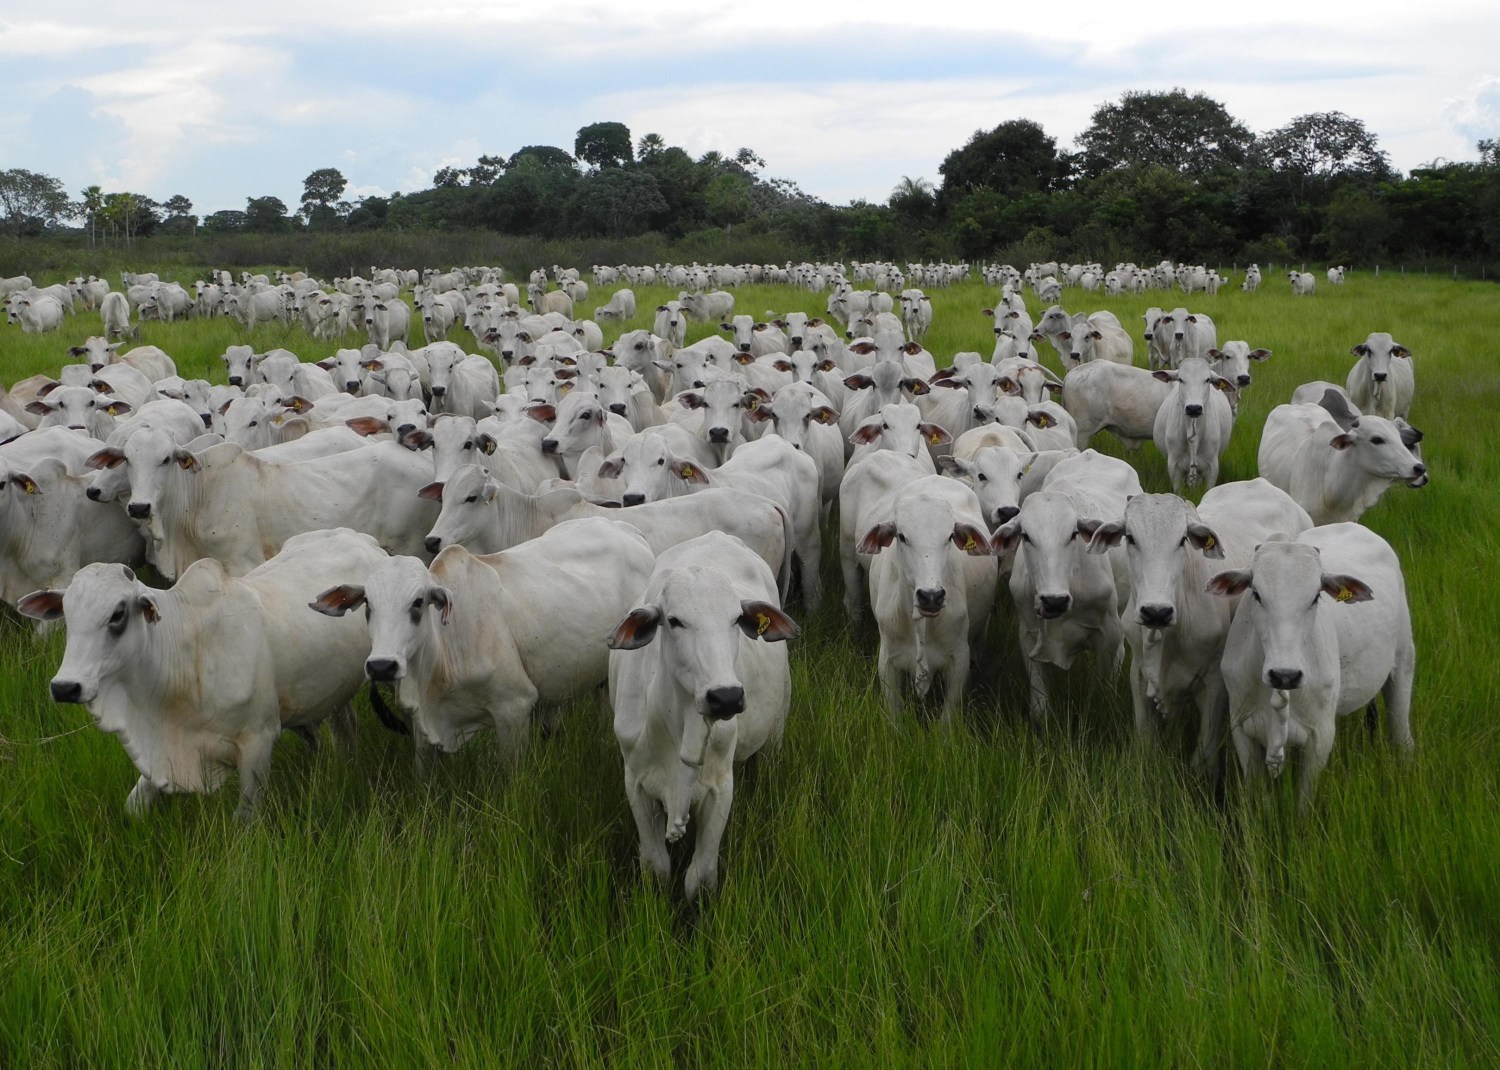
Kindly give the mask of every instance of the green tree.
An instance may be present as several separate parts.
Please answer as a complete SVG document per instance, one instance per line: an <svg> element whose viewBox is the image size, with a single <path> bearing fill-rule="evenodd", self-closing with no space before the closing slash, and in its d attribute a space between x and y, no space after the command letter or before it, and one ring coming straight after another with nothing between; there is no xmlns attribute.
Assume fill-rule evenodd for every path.
<svg viewBox="0 0 1500 1070"><path fill-rule="evenodd" d="M192 215L192 201L184 195L178 194L169 198L161 205L166 218L162 222L163 231L169 230L179 233L186 230L189 234L195 232L198 221L196 216Z"/></svg>
<svg viewBox="0 0 1500 1070"><path fill-rule="evenodd" d="M890 209L898 216L914 224L922 224L928 221L933 214L936 204L932 183L925 178L913 178L905 175L893 190L887 202Z"/></svg>
<svg viewBox="0 0 1500 1070"><path fill-rule="evenodd" d="M104 205L104 194L101 187L97 185L91 185L82 190L80 205L85 216L88 236L88 244L90 248L95 247L98 216Z"/></svg>
<svg viewBox="0 0 1500 1070"><path fill-rule="evenodd" d="M0 171L0 203L5 229L15 236L38 233L68 213L72 204L60 180L54 177L24 169L17 168Z"/></svg>
<svg viewBox="0 0 1500 1070"><path fill-rule="evenodd" d="M246 213L236 210L220 210L205 217L203 221L203 228L205 232L218 234L239 232L245 229L246 221Z"/></svg>
<svg viewBox="0 0 1500 1070"><path fill-rule="evenodd" d="M596 169L617 168L634 161L630 129L622 122L595 122L578 130L575 141L574 156Z"/></svg>
<svg viewBox="0 0 1500 1070"><path fill-rule="evenodd" d="M1040 125L1030 119L1015 119L1002 123L988 131L976 131L964 146L949 153L938 169L944 180L937 200L946 208L968 193L989 189L1009 198L1020 198L1032 193L1047 192L1062 187L1069 170L1068 162L1058 151L1055 139L1048 135Z"/></svg>
<svg viewBox="0 0 1500 1070"><path fill-rule="evenodd" d="M300 213L312 229L330 229L338 224L338 214L335 207L347 187L347 180L337 168L323 168L314 171L304 179L304 190L300 199ZM286 211L283 205L282 214ZM247 210L247 214L255 214Z"/></svg>
<svg viewBox="0 0 1500 1070"><path fill-rule="evenodd" d="M1242 167L1248 161L1254 138L1249 129L1228 113L1224 105L1204 94L1177 88L1167 92L1126 91L1118 103L1103 104L1094 112L1089 127L1078 137L1084 174L1092 176L1130 167L1158 166L1195 177Z"/></svg>
<svg viewBox="0 0 1500 1070"><path fill-rule="evenodd" d="M548 168L565 168L571 170L576 169L576 162L573 156L561 149L553 146L539 145L530 145L520 149L509 159L508 168L514 168L524 160L530 159Z"/></svg>
<svg viewBox="0 0 1500 1070"><path fill-rule="evenodd" d="M705 205L710 221L727 229L749 217L754 208L750 181L742 175L727 173L715 177L704 190Z"/></svg>
<svg viewBox="0 0 1500 1070"><path fill-rule="evenodd" d="M646 171L613 168L603 170L580 181L573 205L574 213L585 231L611 237L639 234L646 229L651 218L665 210L667 206L655 179Z"/></svg>
<svg viewBox="0 0 1500 1070"><path fill-rule="evenodd" d="M245 213L244 229L251 232L264 233L282 232L291 229L292 221L288 217L286 204L275 196L264 196L255 198L248 198Z"/></svg>
<svg viewBox="0 0 1500 1070"><path fill-rule="evenodd" d="M642 163L649 163L658 160L667 147L665 142L661 135L654 133L649 133L642 136L637 147L637 156Z"/></svg>
<svg viewBox="0 0 1500 1070"><path fill-rule="evenodd" d="M503 173L505 166L505 159L499 156L491 155L481 155L475 165L468 170L470 185L485 186L492 184Z"/></svg>

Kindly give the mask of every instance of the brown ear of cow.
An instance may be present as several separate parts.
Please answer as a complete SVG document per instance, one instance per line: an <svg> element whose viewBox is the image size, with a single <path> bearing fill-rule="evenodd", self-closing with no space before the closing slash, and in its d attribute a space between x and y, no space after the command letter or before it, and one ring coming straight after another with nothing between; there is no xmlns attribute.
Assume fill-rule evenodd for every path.
<svg viewBox="0 0 1500 1070"><path fill-rule="evenodd" d="M17 609L22 615L42 621L54 620L63 616L63 591L47 589L33 592L21 598L17 603Z"/></svg>
<svg viewBox="0 0 1500 1070"><path fill-rule="evenodd" d="M363 603L365 599L365 590L363 586L346 584L333 587L323 592L313 601L308 604L309 608L328 616L339 617Z"/></svg>
<svg viewBox="0 0 1500 1070"><path fill-rule="evenodd" d="M346 426L360 435L366 437L380 433L389 432L391 428L387 422L376 417L370 416L364 416L345 420Z"/></svg>
<svg viewBox="0 0 1500 1070"><path fill-rule="evenodd" d="M607 648L614 650L634 650L647 645L654 639L662 617L661 611L653 606L635 608L615 629L607 641Z"/></svg>
<svg viewBox="0 0 1500 1070"><path fill-rule="evenodd" d="M742 612L738 623L747 637L768 642L779 642L800 637L800 627L778 607L769 602L746 600L741 602Z"/></svg>
<svg viewBox="0 0 1500 1070"><path fill-rule="evenodd" d="M881 549L889 546L896 536L896 525L892 522L886 522L874 526L863 536L857 547L857 553L868 556L879 553Z"/></svg>
<svg viewBox="0 0 1500 1070"><path fill-rule="evenodd" d="M428 484L421 488L418 493L418 497L425 500L434 501L442 501L445 483L441 481L436 481Z"/></svg>

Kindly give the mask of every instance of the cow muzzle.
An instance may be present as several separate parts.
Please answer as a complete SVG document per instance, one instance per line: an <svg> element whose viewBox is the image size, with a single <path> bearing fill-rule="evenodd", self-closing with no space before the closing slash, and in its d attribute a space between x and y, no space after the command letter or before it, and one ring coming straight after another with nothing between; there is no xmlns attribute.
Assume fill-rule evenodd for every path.
<svg viewBox="0 0 1500 1070"><path fill-rule="evenodd" d="M549 455L555 455L558 451L558 443L556 439L550 438L544 438L541 443L541 448L543 453Z"/></svg>
<svg viewBox="0 0 1500 1070"><path fill-rule="evenodd" d="M142 520L150 518L152 511L152 505L148 502L139 502L133 501L127 504L127 513L129 517L133 519Z"/></svg>
<svg viewBox="0 0 1500 1070"><path fill-rule="evenodd" d="M1269 685L1278 690L1293 690L1301 687L1304 679L1304 672L1298 669L1274 668L1276 669L1268 669L1266 674Z"/></svg>
<svg viewBox="0 0 1500 1070"><path fill-rule="evenodd" d="M931 589L918 589L915 593L915 601L917 612L923 617L934 617L940 614L945 605L946 597L946 590L942 588L935 588Z"/></svg>
<svg viewBox="0 0 1500 1070"><path fill-rule="evenodd" d="M1200 418L1203 412L1203 406L1198 404L1192 404L1184 406L1184 412L1187 417L1192 418Z"/></svg>
<svg viewBox="0 0 1500 1070"><path fill-rule="evenodd" d="M429 554L435 555L442 549L442 540L440 537L428 535L424 540L423 546Z"/></svg>
<svg viewBox="0 0 1500 1070"><path fill-rule="evenodd" d="M1071 606L1071 594L1042 594L1037 597L1037 613L1041 618L1049 620L1058 618L1065 614Z"/></svg>
<svg viewBox="0 0 1500 1070"><path fill-rule="evenodd" d="M623 417L627 415L627 406L622 403L615 403L608 406L610 412Z"/></svg>
<svg viewBox="0 0 1500 1070"><path fill-rule="evenodd" d="M51 696L54 702L63 703L79 703L83 701L83 688L79 682L53 679L50 684Z"/></svg>
<svg viewBox="0 0 1500 1070"><path fill-rule="evenodd" d="M711 443L718 444L727 444L729 440L729 432L727 428L717 427L709 429L708 439Z"/></svg>
<svg viewBox="0 0 1500 1070"><path fill-rule="evenodd" d="M1141 605L1138 610L1138 620L1140 624L1149 628L1161 628L1170 626L1174 621L1175 609L1172 605L1162 604L1153 604L1149 605Z"/></svg>
<svg viewBox="0 0 1500 1070"><path fill-rule="evenodd" d="M622 496L622 502L623 506L628 507L636 506L644 504L646 500L645 495L640 493L627 493Z"/></svg>
<svg viewBox="0 0 1500 1070"><path fill-rule="evenodd" d="M380 682L388 682L398 680L399 664L396 659L388 658L372 658L366 659L365 670L367 676L371 681Z"/></svg>
<svg viewBox="0 0 1500 1070"><path fill-rule="evenodd" d="M729 719L744 711L745 705L744 690L742 686L727 686L708 689L705 695L705 705L706 715L710 720L721 721Z"/></svg>

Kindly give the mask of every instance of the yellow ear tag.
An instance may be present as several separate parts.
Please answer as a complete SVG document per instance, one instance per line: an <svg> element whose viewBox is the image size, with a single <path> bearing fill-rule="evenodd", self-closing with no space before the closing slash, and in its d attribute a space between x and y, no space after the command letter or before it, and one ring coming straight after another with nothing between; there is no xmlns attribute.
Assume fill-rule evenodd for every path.
<svg viewBox="0 0 1500 1070"><path fill-rule="evenodd" d="M941 443L941 436L935 432L929 435L928 439L931 444L936 445Z"/></svg>
<svg viewBox="0 0 1500 1070"><path fill-rule="evenodd" d="M760 612L757 616L757 637L763 636L765 632L769 629L771 622L769 616Z"/></svg>
<svg viewBox="0 0 1500 1070"><path fill-rule="evenodd" d="M760 399L757 397L752 397L749 402L748 409L749 412L756 412L760 404Z"/></svg>
<svg viewBox="0 0 1500 1070"><path fill-rule="evenodd" d="M977 544L972 534L969 534L964 548L966 552L971 552L977 548Z"/></svg>
<svg viewBox="0 0 1500 1070"><path fill-rule="evenodd" d="M1215 548L1216 543L1216 539L1211 535L1206 537L1204 547L1206 550Z"/></svg>
<svg viewBox="0 0 1500 1070"><path fill-rule="evenodd" d="M1050 428L1055 422L1051 417L1045 414L1040 414L1037 423L1037 427L1044 429Z"/></svg>
<svg viewBox="0 0 1500 1070"><path fill-rule="evenodd" d="M687 479L691 479L694 474L693 468L689 465L684 465L682 469L682 478Z"/></svg>
<svg viewBox="0 0 1500 1070"><path fill-rule="evenodd" d="M1340 589L1335 597L1336 601L1341 603L1350 601L1353 597L1353 593L1349 588L1345 587Z"/></svg>
<svg viewBox="0 0 1500 1070"><path fill-rule="evenodd" d="M32 481L28 479L23 485L25 494L30 495L35 495L37 492L37 485Z"/></svg>

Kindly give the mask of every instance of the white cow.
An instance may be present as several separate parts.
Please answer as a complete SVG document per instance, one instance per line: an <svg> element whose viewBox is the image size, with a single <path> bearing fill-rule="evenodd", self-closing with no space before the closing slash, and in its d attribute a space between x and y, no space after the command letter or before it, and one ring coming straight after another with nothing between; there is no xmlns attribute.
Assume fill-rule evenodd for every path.
<svg viewBox="0 0 1500 1070"><path fill-rule="evenodd" d="M1120 613L1129 596L1129 579L1122 552L1113 551L1105 558L1087 553L1087 543L1098 524L1121 516L1130 497L1141 493L1140 481L1129 464L1089 450L1054 466L1042 489L1023 500L1019 515L997 529L992 540L998 550L1016 555L1008 587L1018 610L1018 633L1030 685L1029 713L1034 723L1044 722L1050 705L1046 665L1067 670L1080 652L1092 649L1102 672L1117 671L1123 654Z"/></svg>
<svg viewBox="0 0 1500 1070"><path fill-rule="evenodd" d="M1284 769L1288 747L1303 748L1298 783L1303 804L1309 803L1334 743L1337 717L1370 706L1378 695L1384 695L1388 733L1394 746L1411 750L1410 704L1416 655L1400 560L1386 541L1358 524L1343 523L1309 529L1293 541L1272 540L1259 545L1248 568L1219 573L1209 584L1214 593L1235 596L1249 590L1253 597L1241 599L1231 626L1222 663L1234 741L1243 772L1253 778L1262 770L1274 778Z"/></svg>
<svg viewBox="0 0 1500 1070"><path fill-rule="evenodd" d="M1388 419L1408 418L1414 394L1414 374L1410 350L1395 341L1388 332L1370 333L1365 342L1355 345L1350 352L1359 358L1347 376L1346 387L1351 400L1362 412Z"/></svg>
<svg viewBox="0 0 1500 1070"><path fill-rule="evenodd" d="M1156 379L1153 373L1145 369L1104 362L1093 362L1072 369L1063 380L1062 405L1077 423L1077 447L1086 450L1094 434L1101 430L1113 431L1129 449L1136 450L1142 442L1153 439L1157 413L1171 389L1168 383Z"/></svg>
<svg viewBox="0 0 1500 1070"><path fill-rule="evenodd" d="M833 502L837 500L839 487L844 471L844 444L838 425L839 416L822 393L808 384L798 382L780 388L770 402L762 401L751 414L751 420L770 423L775 433L812 458L816 464L823 520L827 521Z"/></svg>
<svg viewBox="0 0 1500 1070"><path fill-rule="evenodd" d="M496 367L480 355L465 355L456 346L434 345L427 348L433 413L450 413L480 419L490 414L501 389Z"/></svg>
<svg viewBox="0 0 1500 1070"><path fill-rule="evenodd" d="M1272 351L1264 348L1251 349L1247 342L1240 340L1225 341L1220 348L1209 350L1205 357L1217 364L1217 372L1236 386L1240 392L1251 383L1250 362L1266 362L1272 355Z"/></svg>
<svg viewBox="0 0 1500 1070"><path fill-rule="evenodd" d="M1252 264L1247 270L1245 278L1242 284L1242 290L1246 292L1255 292L1260 286L1262 279L1261 272L1257 264Z"/></svg>
<svg viewBox="0 0 1500 1070"><path fill-rule="evenodd" d="M1153 429L1153 440L1167 461L1169 477L1176 493L1201 483L1208 491L1216 485L1221 456L1228 445L1234 423L1231 399L1237 389L1206 361L1196 357L1188 357L1181 362L1175 371L1159 370L1152 373L1156 379L1170 384L1169 393L1159 406Z"/></svg>
<svg viewBox="0 0 1500 1070"><path fill-rule="evenodd" d="M1278 532L1292 537L1311 527L1311 519L1288 495L1261 479L1224 484L1206 493L1197 509L1176 495L1141 494L1127 500L1123 517L1097 526L1088 548L1095 555L1123 545L1130 582L1130 596L1122 615L1123 634L1131 652L1130 682L1137 733L1154 738L1159 721L1194 713L1199 723L1195 767L1217 782L1217 759L1227 726L1228 702L1220 667L1235 603L1209 593L1207 583L1214 571L1248 564L1255 546Z"/></svg>
<svg viewBox="0 0 1500 1070"><path fill-rule="evenodd" d="M1300 296L1311 295L1315 293L1316 281L1312 274L1303 272L1291 271L1287 275L1291 283L1292 292L1294 296Z"/></svg>
<svg viewBox="0 0 1500 1070"><path fill-rule="evenodd" d="M92 564L80 570L66 590L37 591L21 601L21 612L42 620L65 618L68 646L50 686L54 702L85 704L101 729L118 736L141 775L126 801L127 812L141 815L163 793L212 793L233 769L240 776L239 818L249 818L268 773L273 746L284 728L308 735L329 716L347 738L353 729L351 700L363 682L362 659L370 641L363 614L337 620L306 612L307 592L354 581L386 556L373 539L343 529L308 533L288 542L277 556L238 580L213 559L196 562L169 591L146 587L122 564Z"/></svg>
<svg viewBox="0 0 1500 1070"><path fill-rule="evenodd" d="M397 703L409 714L419 773L435 749L452 754L484 728L493 727L502 760L513 763L525 750L532 713L538 702L554 704L604 686L608 672L607 636L645 591L656 557L638 530L625 523L590 517L560 524L541 536L500 554L475 555L460 546L448 546L429 566L411 556L388 557L367 571L362 583L327 588L309 605L320 612L336 617L367 605L371 638L363 670L371 682L394 683Z"/></svg>
<svg viewBox="0 0 1500 1070"><path fill-rule="evenodd" d="M658 306L651 333L667 342L673 348L681 348L685 343L688 319L681 301L669 301Z"/></svg>
<svg viewBox="0 0 1500 1070"><path fill-rule="evenodd" d="M19 296L13 299L15 303L16 317L20 324L23 333L31 334L51 332L60 328L64 313L64 306L59 300L49 295L32 297Z"/></svg>
<svg viewBox="0 0 1500 1070"><path fill-rule="evenodd" d="M409 337L411 310L398 296L387 299L366 298L363 307L363 317L369 341L383 350L389 350L393 341L407 342Z"/></svg>
<svg viewBox="0 0 1500 1070"><path fill-rule="evenodd" d="M684 837L691 821L697 823L694 851L684 881L689 900L717 889L719 845L733 801L734 765L780 741L791 698L789 658L781 642L798 636L798 627L779 607L776 581L764 562L729 535L710 533L663 552L638 606L621 621L609 640L609 689L616 735L624 760L626 793L638 831L642 866L662 883L671 876L667 845Z"/></svg>
<svg viewBox="0 0 1500 1070"><path fill-rule="evenodd" d="M735 297L724 290L705 292L679 293L678 298L684 313L691 318L710 323L718 322L729 319L735 307Z"/></svg>
<svg viewBox="0 0 1500 1070"><path fill-rule="evenodd" d="M116 291L111 291L103 297L100 308L103 330L108 339L122 339L132 332L130 321L131 310L125 295Z"/></svg>
<svg viewBox="0 0 1500 1070"><path fill-rule="evenodd" d="M877 670L889 714L897 718L905 707L905 684L909 680L918 697L923 699L940 679L943 693L941 716L947 720L963 699L971 660L981 648L996 588L996 563L975 493L958 481L939 476L929 476L906 483L866 514L873 522L861 536L858 553L872 557L868 571L869 597L880 633Z"/></svg>
<svg viewBox="0 0 1500 1070"><path fill-rule="evenodd" d="M1341 414L1343 427L1326 405L1334 403L1326 399L1323 404L1298 404L1277 406L1266 419L1258 454L1259 474L1288 493L1319 525L1356 520L1377 502L1390 484L1400 481L1419 488L1428 482L1427 468L1410 450L1421 439L1421 432L1378 417Z"/></svg>
<svg viewBox="0 0 1500 1070"><path fill-rule="evenodd" d="M1198 357L1208 359L1211 351L1217 348L1217 334L1215 325L1210 317L1202 313L1193 313L1181 306L1169 312L1163 312L1151 330L1153 344L1164 347L1167 366L1175 367L1188 357Z"/></svg>
<svg viewBox="0 0 1500 1070"><path fill-rule="evenodd" d="M633 318L636 314L636 299L633 291L627 288L622 288L613 294L607 304L594 309L594 319L601 322L610 321L623 321Z"/></svg>

